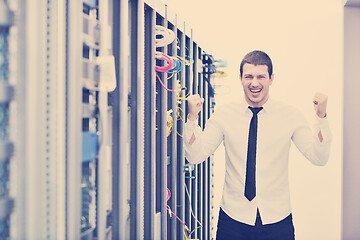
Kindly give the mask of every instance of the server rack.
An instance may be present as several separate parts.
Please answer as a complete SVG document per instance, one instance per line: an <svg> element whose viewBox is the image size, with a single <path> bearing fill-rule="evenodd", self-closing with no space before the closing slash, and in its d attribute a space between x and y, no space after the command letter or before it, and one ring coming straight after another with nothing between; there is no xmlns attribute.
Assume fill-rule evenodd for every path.
<svg viewBox="0 0 360 240"><path fill-rule="evenodd" d="M75 187L80 188L78 199L81 203L80 224L80 231L79 238L84 239L110 239L112 235L112 155L112 105L108 100L108 93L114 90L116 86L115 73L115 65L112 53L112 43L106 39L111 39L112 34L110 28L112 21L110 10L112 5L111 1L106 1L84 0L80 6L81 12L77 13L80 18L81 31L77 33L80 40L81 48L76 51L82 52L82 57L79 59L80 63L81 75L78 80L80 83L80 97L82 91L82 101L78 103L81 107L81 158L77 160L74 164L80 165L81 173L81 184Z"/></svg>
<svg viewBox="0 0 360 240"><path fill-rule="evenodd" d="M185 160L182 138L187 111L185 99L187 95L197 93L206 99L199 123L203 128L212 111L213 97L209 95L209 83L205 81L204 59L208 56L193 37L193 29L180 17L159 0L105 0L55 1L15 0L15 10L10 10L8 2L0 0L0 196L0 238L11 239L211 239L212 193L211 158L196 167ZM183 65L174 73L156 71L157 67L166 65L157 52L171 56ZM173 41L162 46L156 46L158 25L174 34ZM163 87L178 90L172 93Z"/></svg>
<svg viewBox="0 0 360 240"><path fill-rule="evenodd" d="M9 42L11 34L11 29L13 25L13 12L6 2L1 2L0 5L0 81L0 238L5 239L10 236L11 226L11 217L13 212L14 200L11 194L10 184L11 182L11 169L13 154L14 143L10 131L11 125L10 120L11 116L11 105L13 101L14 94L13 93L13 87L8 79L11 77L10 61L12 60L9 59L11 50Z"/></svg>
<svg viewBox="0 0 360 240"><path fill-rule="evenodd" d="M14 102L12 112L13 123L12 128L13 139L15 148L11 170L11 179L12 195L14 199L14 209L9 234L5 239L52 239L64 235L65 229L63 224L65 217L65 181L64 176L65 136L65 79L59 76L64 76L64 32L58 21L64 20L63 15L65 7L54 1L20 1L1 1L12 6L14 18L11 36L8 40L12 50L8 56L11 61L12 70L11 77L14 90Z"/></svg>
<svg viewBox="0 0 360 240"><path fill-rule="evenodd" d="M213 184L213 175L211 175L212 157L198 166L189 164L184 157L183 141L182 137L187 111L183 97L188 94L198 94L206 99L202 113L199 119L200 126L204 127L213 110L214 97L209 95L209 82L204 80L203 75L210 79L211 72L203 72L203 59L209 57L193 38L192 33L193 29L166 5L158 1L144 1L143 5L137 5L144 14L144 41L144 45L145 117L144 160L145 164L144 173L144 197L145 201L144 224L144 239L184 239L188 238L201 239L211 239L214 235L212 224L213 210L212 192ZM158 72L154 71L155 66L163 67L167 63L156 57L156 52L161 52L167 55L183 59L184 67L176 74L170 74L166 72ZM155 47L154 44L158 38L156 30L157 26L161 26L171 30L174 34L174 41L164 46ZM187 89L181 91L181 97L165 88L172 90L177 88L179 84ZM173 121L171 133L167 136L168 119ZM160 84L157 77L163 82L164 86ZM212 65L213 61L207 64Z"/></svg>
<svg viewBox="0 0 360 240"><path fill-rule="evenodd" d="M112 121L117 101L110 101L108 93L113 91L116 87L115 64L113 55L112 34L112 11L113 1L106 0L100 1L90 0L70 1L66 2L64 18L66 42L65 47L65 89L66 123L64 128L66 133L65 138L65 170L62 174L65 179L65 192L66 198L64 202L65 216L57 225L64 226L64 233L61 239L111 239L113 235L113 221L114 209L112 204L114 200L113 187L113 139L116 135L112 130L119 126Z"/></svg>
<svg viewBox="0 0 360 240"><path fill-rule="evenodd" d="M113 194L112 203L113 207L112 230L113 239L130 239L130 161L130 131L129 127L130 121L130 73L129 69L130 65L129 59L130 55L129 3L128 1L113 1L113 10L112 14L113 18L113 36L112 40L113 44L113 52L115 59L115 63L117 87L114 91L109 94L109 101L113 107L112 126L113 126L112 143L113 189Z"/></svg>
<svg viewBox="0 0 360 240"><path fill-rule="evenodd" d="M156 163L156 145L154 144L156 141L156 100L156 78L154 70L155 64L155 40L152 35L155 30L156 14L152 9L145 5L144 10L144 42L144 60L149 64L145 64L144 75L145 87L146 88L144 101L148 104L145 104L145 124L144 155L144 169L148 169L144 173L144 183L147 183L147 187L144 187L144 229L145 235L154 239L155 235L155 219L157 218L156 211L156 200L157 194L155 193L156 181L156 173L155 169Z"/></svg>
<svg viewBox="0 0 360 240"><path fill-rule="evenodd" d="M179 134L178 133L176 137L179 144L177 144L177 161L178 165L177 174L177 197L176 201L177 211L178 217L183 220L185 216L185 191L183 191L183 186L185 186L185 178L186 174L185 163L186 162L182 160L186 157L185 156L184 150L182 142L182 137L184 130L184 124L181 118L177 121L176 128ZM177 21L178 28L177 31L177 36L179 40L178 49L178 55L185 59L185 37L189 27L179 18ZM180 84L182 85L186 83L188 65L185 65L185 70L181 71L179 75ZM183 227L180 222L177 222L177 238L182 239L183 237L183 232L181 231ZM186 105L184 101L181 101L178 107L182 109L186 112ZM191 86L189 85L189 91L191 91ZM182 115L183 119L186 116Z"/></svg>

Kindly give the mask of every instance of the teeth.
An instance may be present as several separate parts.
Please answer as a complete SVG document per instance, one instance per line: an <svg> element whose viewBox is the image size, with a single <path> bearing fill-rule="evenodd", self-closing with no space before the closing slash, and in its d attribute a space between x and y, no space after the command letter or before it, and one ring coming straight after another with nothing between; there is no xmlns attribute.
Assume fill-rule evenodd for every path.
<svg viewBox="0 0 360 240"><path fill-rule="evenodd" d="M257 93L261 91L261 89L255 89L257 90L251 89L249 90L253 93Z"/></svg>

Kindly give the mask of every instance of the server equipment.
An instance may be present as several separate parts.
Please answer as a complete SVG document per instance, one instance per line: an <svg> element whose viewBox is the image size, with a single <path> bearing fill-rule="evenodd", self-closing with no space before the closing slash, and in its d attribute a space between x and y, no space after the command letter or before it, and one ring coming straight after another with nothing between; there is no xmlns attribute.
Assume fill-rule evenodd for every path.
<svg viewBox="0 0 360 240"><path fill-rule="evenodd" d="M184 126L188 112L185 101L190 94L198 94L206 100L198 122L203 129L215 106L213 78L219 67L214 59L193 36L194 29L169 7L159 0L91 0L69 1L41 0L0 0L0 239L212 239L214 235L213 210L213 157L198 165L189 164L184 156L183 139Z"/></svg>

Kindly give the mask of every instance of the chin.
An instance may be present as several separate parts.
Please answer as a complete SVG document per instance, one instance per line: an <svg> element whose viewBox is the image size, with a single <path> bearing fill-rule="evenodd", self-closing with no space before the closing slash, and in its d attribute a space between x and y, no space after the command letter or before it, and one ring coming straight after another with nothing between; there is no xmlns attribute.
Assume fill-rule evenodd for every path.
<svg viewBox="0 0 360 240"><path fill-rule="evenodd" d="M251 102L255 103L259 103L264 99L262 98L249 98Z"/></svg>
<svg viewBox="0 0 360 240"><path fill-rule="evenodd" d="M259 98L253 99L254 98L249 98L250 102L255 105L259 105L262 101L264 99L257 99Z"/></svg>

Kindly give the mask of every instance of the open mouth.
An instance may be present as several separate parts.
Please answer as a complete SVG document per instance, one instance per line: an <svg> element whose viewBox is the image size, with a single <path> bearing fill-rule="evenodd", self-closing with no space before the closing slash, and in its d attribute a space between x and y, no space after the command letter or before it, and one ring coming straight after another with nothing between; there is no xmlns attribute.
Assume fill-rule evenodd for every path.
<svg viewBox="0 0 360 240"><path fill-rule="evenodd" d="M259 95L262 90L262 88L257 88L255 89L249 89L253 96L255 97Z"/></svg>
<svg viewBox="0 0 360 240"><path fill-rule="evenodd" d="M261 92L262 89L251 89L249 90L253 93L257 93Z"/></svg>

